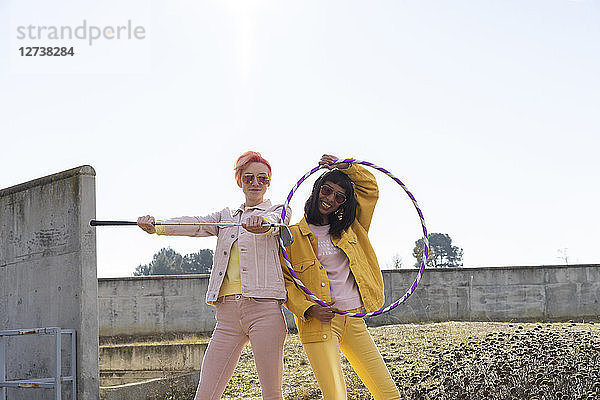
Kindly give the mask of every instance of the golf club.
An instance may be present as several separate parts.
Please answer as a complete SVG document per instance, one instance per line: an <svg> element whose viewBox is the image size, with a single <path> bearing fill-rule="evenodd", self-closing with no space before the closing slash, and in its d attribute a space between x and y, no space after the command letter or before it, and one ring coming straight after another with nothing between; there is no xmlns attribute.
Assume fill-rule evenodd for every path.
<svg viewBox="0 0 600 400"><path fill-rule="evenodd" d="M161 222L157 221L153 224L156 226L161 225L181 225L204 226L242 226L242 223L226 222L213 223L209 222ZM283 245L286 247L293 243L293 237L287 225L279 223L266 223L261 226L269 227L280 228L282 237ZM90 222L90 226L128 226L137 225L137 222L133 221L108 221L91 219Z"/></svg>

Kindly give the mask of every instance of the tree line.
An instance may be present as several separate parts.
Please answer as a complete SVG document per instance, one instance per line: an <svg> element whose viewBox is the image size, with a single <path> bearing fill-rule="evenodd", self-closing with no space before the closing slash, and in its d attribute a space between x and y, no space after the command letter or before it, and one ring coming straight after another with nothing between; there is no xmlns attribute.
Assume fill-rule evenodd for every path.
<svg viewBox="0 0 600 400"><path fill-rule="evenodd" d="M134 276L161 275L196 274L209 274L212 268L213 258L213 250L209 249L202 249L195 253L188 254L183 256L170 248L163 248L153 256L152 261L148 264L138 266L134 272Z"/></svg>
<svg viewBox="0 0 600 400"><path fill-rule="evenodd" d="M202 249L195 253L188 254L183 256L170 248L163 248L153 256L152 261L148 264L138 266L134 272L134 276L161 275L198 274L208 274L211 272L213 260L213 250L209 249ZM452 240L448 234L438 233L431 233L429 236L429 253L426 263L426 267L431 268L439 268L462 267L463 249L452 244ZM415 242L413 250L413 256L416 260L414 267L420 268L424 253L424 240L421 238ZM399 256L395 256L392 262L393 268L398 269L402 267L402 261Z"/></svg>

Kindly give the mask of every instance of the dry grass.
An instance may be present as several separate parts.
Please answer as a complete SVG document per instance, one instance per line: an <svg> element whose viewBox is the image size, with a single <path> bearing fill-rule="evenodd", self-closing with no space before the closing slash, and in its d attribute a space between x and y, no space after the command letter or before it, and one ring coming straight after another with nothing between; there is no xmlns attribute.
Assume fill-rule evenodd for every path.
<svg viewBox="0 0 600 400"><path fill-rule="evenodd" d="M396 325L369 329L403 397L407 399L537 399L600 399L600 324L586 323L566 323L538 324L449 322L447 323ZM306 356L296 334L289 334L285 344L284 391L286 399L300 400L320 398L320 393ZM250 346L247 346L223 397L227 399L260 399L260 390ZM370 395L344 357L343 364L349 399L371 399Z"/></svg>

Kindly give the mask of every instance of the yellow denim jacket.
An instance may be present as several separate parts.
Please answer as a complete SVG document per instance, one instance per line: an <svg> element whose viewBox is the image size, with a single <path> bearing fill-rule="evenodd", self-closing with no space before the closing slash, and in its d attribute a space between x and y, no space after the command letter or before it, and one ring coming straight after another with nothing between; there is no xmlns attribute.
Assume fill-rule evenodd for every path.
<svg viewBox="0 0 600 400"><path fill-rule="evenodd" d="M380 309L384 303L384 291L383 280L376 256L368 237L368 232L375 206L378 199L378 187L374 176L360 165L354 164L348 168L339 170L349 176L355 186L355 192L358 204L356 218L352 225L338 237L332 237L333 244L344 252L348 258L351 271L357 284L364 307L368 313ZM318 260L318 235L312 233L309 229L307 221L304 217L299 223L289 226L294 239L294 243L285 249L289 259L297 276L310 291L325 302L331 301L329 283L326 271ZM305 311L315 303L305 295L303 291L297 287L285 265L285 261L281 255L281 263L283 267L287 298L284 304L294 315L301 343L324 341L331 337L331 325L313 318L306 320L304 316Z"/></svg>

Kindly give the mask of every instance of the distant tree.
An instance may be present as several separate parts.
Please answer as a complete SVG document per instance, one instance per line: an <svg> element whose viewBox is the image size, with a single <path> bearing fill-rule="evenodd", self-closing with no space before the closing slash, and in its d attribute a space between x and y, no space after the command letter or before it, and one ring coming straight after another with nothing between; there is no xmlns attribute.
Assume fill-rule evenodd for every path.
<svg viewBox="0 0 600 400"><path fill-rule="evenodd" d="M192 253L184 256L182 266L182 272L185 274L207 274L211 272L213 260L213 250L207 249L202 249L196 253Z"/></svg>
<svg viewBox="0 0 600 400"><path fill-rule="evenodd" d="M164 248L154 255L153 259L150 264L150 275L166 275L181 274L182 272L181 265L184 258L178 253L170 248Z"/></svg>
<svg viewBox="0 0 600 400"><path fill-rule="evenodd" d="M567 248L561 248L563 249L558 249L559 256L557 258L561 259L564 263L566 265L570 264L569 263L569 260Z"/></svg>
<svg viewBox="0 0 600 400"><path fill-rule="evenodd" d="M397 253L393 255L392 260L392 266L391 264L392 269L401 269L402 267L402 257Z"/></svg>
<svg viewBox="0 0 600 400"><path fill-rule="evenodd" d="M431 233L429 236L429 253L427 261L428 266L437 268L456 267L462 267L463 263L462 262L463 251L461 248L452 245L452 240L448 234L436 233ZM421 238L415 242L415 246L413 250L413 255L416 259L415 267L420 268L424 253L424 240Z"/></svg>
<svg viewBox="0 0 600 400"><path fill-rule="evenodd" d="M182 256L171 248L163 248L153 256L152 261L146 265L139 265L134 272L134 276L159 275L176 275L181 274L210 273L212 267L213 251L208 249L203 249L198 252Z"/></svg>
<svg viewBox="0 0 600 400"><path fill-rule="evenodd" d="M145 276L150 275L150 265L139 265L136 269L133 274L135 276Z"/></svg>

